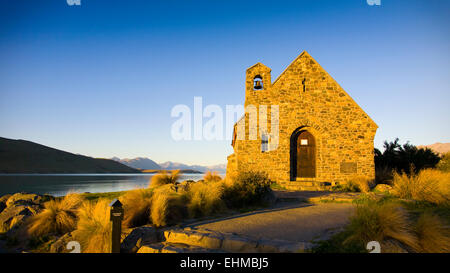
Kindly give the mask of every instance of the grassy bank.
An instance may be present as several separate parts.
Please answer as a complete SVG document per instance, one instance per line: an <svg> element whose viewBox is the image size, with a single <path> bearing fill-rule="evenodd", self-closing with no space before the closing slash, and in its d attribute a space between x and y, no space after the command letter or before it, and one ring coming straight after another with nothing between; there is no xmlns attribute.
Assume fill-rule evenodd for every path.
<svg viewBox="0 0 450 273"><path fill-rule="evenodd" d="M33 252L49 251L51 245L61 238L69 236L71 240L80 242L83 252L108 252L110 247L111 224L109 217L109 203L114 199L119 199L123 205L124 211L124 218L122 222L124 229L138 227L144 225L151 225L157 228L178 224L189 219L212 217L233 211L239 211L246 208L262 206L271 200L272 192L270 187L271 183L264 174L255 172L245 172L240 174L232 181L223 179L215 173L206 173L204 179L197 182L189 181L179 182L180 174L176 171L159 173L152 177L148 188L125 191L101 193L86 193L80 194L72 193L63 197L55 198L42 204L43 208L35 215L26 220L16 232L15 237L28 240L28 246Z"/></svg>

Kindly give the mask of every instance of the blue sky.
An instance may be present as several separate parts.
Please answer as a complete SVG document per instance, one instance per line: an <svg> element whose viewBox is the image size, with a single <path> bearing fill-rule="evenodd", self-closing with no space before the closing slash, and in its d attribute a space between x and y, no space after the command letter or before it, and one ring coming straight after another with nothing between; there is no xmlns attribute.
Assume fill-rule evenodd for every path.
<svg viewBox="0 0 450 273"><path fill-rule="evenodd" d="M450 51L450 1L427 0L421 1L381 0L381 6L369 6L365 0L332 1L318 0L292 1L123 1L81 0L81 6L68 6L65 0L5 0L0 6L0 137L29 140L64 150L96 157L149 157L160 163L167 160L208 165L226 162L226 156L233 152L229 141L173 141L170 134L171 125L176 119L170 116L171 108L178 103L192 106L194 96L203 96L203 104L243 104L245 69L260 61L272 69L272 79L276 78L297 55L306 49L379 125L375 141L376 147L381 147L383 140L396 138L416 144L430 144L436 142L450 142L450 79L449 75Z"/></svg>

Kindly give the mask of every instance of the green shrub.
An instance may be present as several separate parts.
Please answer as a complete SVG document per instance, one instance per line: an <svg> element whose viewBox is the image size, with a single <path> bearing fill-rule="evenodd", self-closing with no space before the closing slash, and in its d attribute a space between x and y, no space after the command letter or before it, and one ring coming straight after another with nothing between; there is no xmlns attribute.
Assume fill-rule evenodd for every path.
<svg viewBox="0 0 450 273"><path fill-rule="evenodd" d="M224 195L224 199L228 207L237 208L244 207L250 205L255 205L262 204L267 196L272 193L270 186L272 182L268 178L266 174L264 173L253 171L247 171L243 172L240 172L232 182L233 183L229 183L225 190Z"/></svg>

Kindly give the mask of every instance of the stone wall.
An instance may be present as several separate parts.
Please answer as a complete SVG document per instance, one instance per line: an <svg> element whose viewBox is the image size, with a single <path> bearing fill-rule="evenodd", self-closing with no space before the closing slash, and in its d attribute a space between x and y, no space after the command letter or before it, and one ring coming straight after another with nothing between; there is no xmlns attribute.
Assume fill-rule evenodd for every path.
<svg viewBox="0 0 450 273"><path fill-rule="evenodd" d="M245 139L236 139L234 143L235 154L229 157L229 167L226 175L242 170L258 170L267 172L270 178L293 189L299 182L308 181L339 183L345 183L350 178L356 176L365 176L372 180L375 176L374 165L373 142L377 126L371 119L335 81L307 52L303 52L272 84L270 80L270 69L259 63L247 69L245 106L254 105L258 109L263 105L268 105L268 130L271 131L270 105L279 105L279 121L273 124L279 126L279 143L277 149L266 152L261 152L261 139L259 133L256 140L249 140L249 117L248 113L240 122L245 122ZM301 127L313 134L316 141L316 178L298 178L292 181L290 169L290 139L294 131ZM253 79L257 74L263 78L264 90L253 90Z"/></svg>

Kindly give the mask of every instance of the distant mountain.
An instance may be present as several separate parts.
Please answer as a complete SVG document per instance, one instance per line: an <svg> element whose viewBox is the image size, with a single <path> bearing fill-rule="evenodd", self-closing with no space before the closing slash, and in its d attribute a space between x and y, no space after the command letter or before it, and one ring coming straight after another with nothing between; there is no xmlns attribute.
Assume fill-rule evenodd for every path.
<svg viewBox="0 0 450 273"><path fill-rule="evenodd" d="M115 157L111 159L114 160L128 166L132 168L148 170L160 170L161 168L157 163L152 160L148 158L138 157L139 158L129 159L120 159L116 157Z"/></svg>
<svg viewBox="0 0 450 273"><path fill-rule="evenodd" d="M139 171L112 160L93 158L75 154L59 150L25 140L14 140L0 137L0 173L139 173Z"/></svg>
<svg viewBox="0 0 450 273"><path fill-rule="evenodd" d="M444 154L448 152L450 152L450 143L442 143L436 142L438 143L427 145L421 145L416 147L421 148L428 148L439 154Z"/></svg>
<svg viewBox="0 0 450 273"><path fill-rule="evenodd" d="M226 170L226 164L222 164L210 166L192 165L185 164L181 163L168 161L163 163L157 163L149 158L139 157L132 159L121 159L117 157L113 157L112 160L116 161L133 168L145 170L186 170L184 171L192 170L204 173L204 172L208 171L212 171L225 172Z"/></svg>
<svg viewBox="0 0 450 273"><path fill-rule="evenodd" d="M160 165L162 169L170 170L181 169L189 169L196 170L201 172L212 171L225 172L226 170L226 164L222 164L210 166L192 165L188 165L181 163L168 161L168 162L161 163L158 165Z"/></svg>

